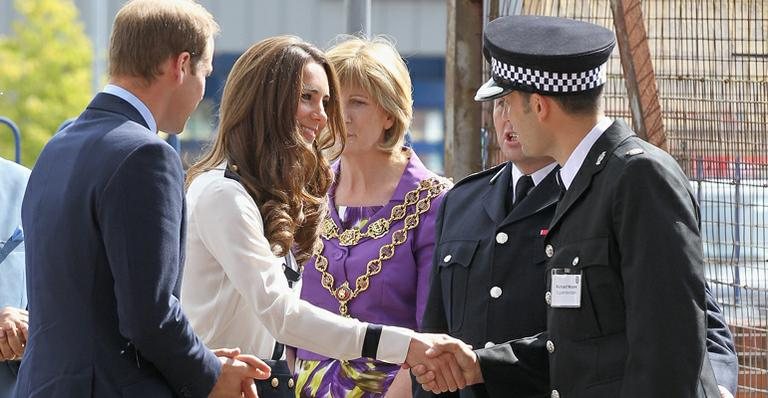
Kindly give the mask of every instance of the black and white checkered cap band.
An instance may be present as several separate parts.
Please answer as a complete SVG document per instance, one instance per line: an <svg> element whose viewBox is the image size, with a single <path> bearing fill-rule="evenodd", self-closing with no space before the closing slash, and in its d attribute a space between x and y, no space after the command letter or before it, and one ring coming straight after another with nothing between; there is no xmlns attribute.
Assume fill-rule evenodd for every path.
<svg viewBox="0 0 768 398"><path fill-rule="evenodd" d="M544 71L507 64L493 57L491 59L492 72L495 79L501 79L513 85L519 85L532 87L541 92L556 93L571 93L589 90L605 84L607 63L604 63L590 70L581 72L571 73L561 73Z"/></svg>

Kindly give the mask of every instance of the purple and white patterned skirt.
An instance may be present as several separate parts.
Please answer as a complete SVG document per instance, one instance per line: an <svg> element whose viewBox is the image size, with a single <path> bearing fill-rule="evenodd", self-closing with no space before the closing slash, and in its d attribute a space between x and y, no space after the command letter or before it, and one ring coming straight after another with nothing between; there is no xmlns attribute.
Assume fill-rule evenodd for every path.
<svg viewBox="0 0 768 398"><path fill-rule="evenodd" d="M341 360L329 359L321 361L305 360L297 360L296 371L296 398L378 398L383 397L400 369L401 366L366 358L360 358L353 360Z"/></svg>

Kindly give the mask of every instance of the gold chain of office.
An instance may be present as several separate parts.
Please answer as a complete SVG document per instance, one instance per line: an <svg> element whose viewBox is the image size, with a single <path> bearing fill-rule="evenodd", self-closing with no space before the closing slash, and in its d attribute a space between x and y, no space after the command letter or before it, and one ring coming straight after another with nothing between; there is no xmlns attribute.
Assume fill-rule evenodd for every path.
<svg viewBox="0 0 768 398"><path fill-rule="evenodd" d="M391 225L405 217L404 227L392 233L392 241L379 249L379 257L369 261L366 266L366 272L355 280L355 290L351 289L348 281L344 281L338 288L334 289L335 279L333 275L328 272L328 259L322 254L324 245L321 239L315 249L315 269L321 273L321 284L339 303L339 313L349 318L348 303L362 293L367 290L370 284L370 278L381 272L383 262L392 258L396 247L406 242L408 232L419 225L420 216L430 209L432 200L447 188L447 184L436 178L431 178L420 181L416 189L406 193L404 203L393 207L389 219L380 219L369 226L365 233L359 231L348 233L349 229L339 234L339 229L331 218L325 218L321 234L324 239L328 240L337 238L342 246L356 245L362 237L371 237L376 239L386 235ZM413 213L407 215L407 209L415 204ZM423 191L427 191L426 197L419 199ZM374 224L378 225L372 230Z"/></svg>
<svg viewBox="0 0 768 398"><path fill-rule="evenodd" d="M321 226L321 235L325 240L338 239L340 246L354 246L363 238L368 238L379 239L387 234L392 224L402 219L406 216L407 208L417 203L422 192L429 190L434 185L440 184L438 180L433 178L420 181L416 189L408 192L404 197L404 203L394 206L391 210L389 218L381 218L369 224L364 232L358 227L349 228L340 232L340 228L336 224L330 217L326 217Z"/></svg>

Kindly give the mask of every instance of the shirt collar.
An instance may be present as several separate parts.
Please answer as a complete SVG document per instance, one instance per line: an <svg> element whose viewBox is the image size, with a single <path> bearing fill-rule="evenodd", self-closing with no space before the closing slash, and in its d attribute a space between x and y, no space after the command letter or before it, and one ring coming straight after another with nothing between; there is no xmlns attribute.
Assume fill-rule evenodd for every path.
<svg viewBox="0 0 768 398"><path fill-rule="evenodd" d="M602 117L598 122L576 147L560 170L560 177L566 191L573 181L576 175L593 145L599 138L612 124L612 120L606 117Z"/></svg>
<svg viewBox="0 0 768 398"><path fill-rule="evenodd" d="M554 162L553 162L534 172L530 174L533 181L535 187L558 165ZM524 175L522 171L521 172L513 162L512 167L512 184L513 190L516 185L520 177Z"/></svg>
<svg viewBox="0 0 768 398"><path fill-rule="evenodd" d="M134 107L142 116L147 124L148 128L154 133L157 133L157 124L149 108L137 97L129 91L119 86L112 84L108 84L104 87L103 92L116 96L126 101Z"/></svg>

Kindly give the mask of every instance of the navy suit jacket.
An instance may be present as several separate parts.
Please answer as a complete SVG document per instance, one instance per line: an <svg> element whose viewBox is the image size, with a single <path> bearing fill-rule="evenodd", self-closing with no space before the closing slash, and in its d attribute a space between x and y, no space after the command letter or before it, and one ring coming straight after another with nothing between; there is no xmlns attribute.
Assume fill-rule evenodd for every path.
<svg viewBox="0 0 768 398"><path fill-rule="evenodd" d="M137 110L123 99L100 92L74 123L55 136L44 148L30 177L22 208L22 220L26 237L26 257L30 320L30 337L20 372L17 397L116 397L120 396L185 397L204 397L210 392L221 370L218 360L198 339L181 310L179 299L185 231L184 214L183 171L179 157L171 147L149 130Z"/></svg>

